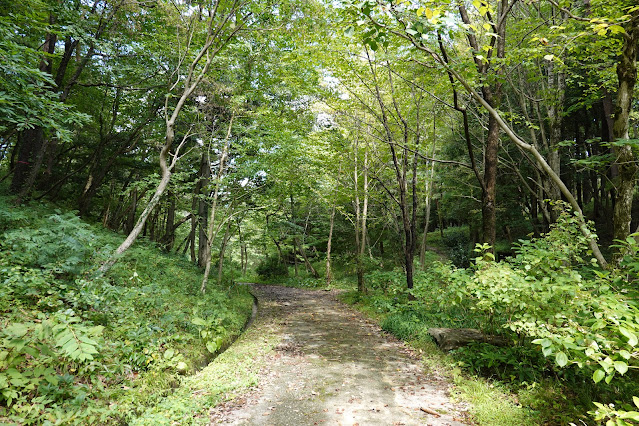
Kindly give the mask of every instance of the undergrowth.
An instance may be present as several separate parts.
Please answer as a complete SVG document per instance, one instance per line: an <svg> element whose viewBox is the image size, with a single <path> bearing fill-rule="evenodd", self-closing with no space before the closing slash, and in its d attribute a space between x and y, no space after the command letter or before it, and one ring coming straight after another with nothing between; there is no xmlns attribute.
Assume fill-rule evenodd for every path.
<svg viewBox="0 0 639 426"><path fill-rule="evenodd" d="M363 295L353 291L342 296L344 301L355 304L378 318L383 329L416 345L436 352L428 332L430 327L477 328L486 333L501 335L507 344L503 346L475 343L442 356L441 361L448 366L456 387L473 406L473 413L480 424L549 424L590 423L607 420L608 424L625 425L639 420L639 402L636 369L639 328L639 309L636 304L635 289L639 267L639 246L633 237L620 244L628 254L618 269L602 271L588 259L582 247L587 247L573 214L563 213L551 231L541 239L520 242L512 258L497 263L485 247L477 247L478 256L469 269L457 268L448 263L432 262L425 271L416 272L414 289L407 291L403 270L369 272L366 277L368 293Z"/></svg>
<svg viewBox="0 0 639 426"><path fill-rule="evenodd" d="M198 293L201 271L184 259L163 253L151 244L137 243L104 278L94 278L95 270L120 242L122 237L83 222L72 213L52 209L49 205L33 203L26 207L14 207L9 198L0 197L0 422L23 424L80 424L129 422L148 407L170 393L188 375L205 365L222 346L240 332L251 311L252 298L243 287L210 288L204 296Z"/></svg>

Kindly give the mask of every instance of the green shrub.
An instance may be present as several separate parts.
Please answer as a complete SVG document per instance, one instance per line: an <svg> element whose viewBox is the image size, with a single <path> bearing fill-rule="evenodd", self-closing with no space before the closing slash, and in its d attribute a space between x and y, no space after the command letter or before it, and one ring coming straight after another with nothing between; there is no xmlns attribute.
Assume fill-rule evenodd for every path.
<svg viewBox="0 0 639 426"><path fill-rule="evenodd" d="M280 260L278 256L268 256L259 263L256 269L256 273L262 278L266 279L270 279L284 277L288 276L288 269L287 265Z"/></svg>
<svg viewBox="0 0 639 426"><path fill-rule="evenodd" d="M407 311L393 313L385 317L381 324L382 329L403 340L410 340L416 337L424 327L424 323L415 312Z"/></svg>
<svg viewBox="0 0 639 426"><path fill-rule="evenodd" d="M538 382L552 372L552 367L539 349L530 345L514 345L501 347L477 342L455 350L454 355L461 365L466 367L472 372L483 376L496 378L503 381Z"/></svg>
<svg viewBox="0 0 639 426"><path fill-rule="evenodd" d="M466 228L458 227L460 228L448 228L445 233L442 242L447 249L449 258L456 267L465 267L469 266L470 262L471 242Z"/></svg>

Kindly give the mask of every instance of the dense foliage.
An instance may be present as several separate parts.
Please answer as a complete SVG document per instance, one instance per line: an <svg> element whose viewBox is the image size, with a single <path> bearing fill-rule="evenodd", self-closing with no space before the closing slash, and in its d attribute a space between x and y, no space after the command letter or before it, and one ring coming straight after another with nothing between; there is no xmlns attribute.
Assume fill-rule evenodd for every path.
<svg viewBox="0 0 639 426"><path fill-rule="evenodd" d="M95 267L120 237L83 222L74 215L34 204L28 209L11 206L10 200L4 196L1 200L0 231L2 235L0 249L1 311L0 328L0 418L5 421L65 424L79 424L122 421L133 418L143 409L171 391L183 375L196 370L241 330L250 315L252 299L242 288L211 290L204 298L198 293L201 273L182 259L165 255L149 244L141 245L107 278L94 278Z"/></svg>
<svg viewBox="0 0 639 426"><path fill-rule="evenodd" d="M242 325L250 300L235 284L241 278L309 287L338 284L357 289L357 297L383 314L383 327L403 338L425 340L428 326L476 327L514 342L508 350L483 346L460 351L457 357L473 371L529 385L552 378L590 394L576 393L582 415L619 424L639 419L633 400L639 326L636 288L639 260L637 196L639 121L636 93L639 8L632 0L321 1L289 0L274 2L243 0L162 1L84 0L0 1L0 231L0 408L5 418L33 422L75 422L126 421L165 392L206 353L215 353Z"/></svg>

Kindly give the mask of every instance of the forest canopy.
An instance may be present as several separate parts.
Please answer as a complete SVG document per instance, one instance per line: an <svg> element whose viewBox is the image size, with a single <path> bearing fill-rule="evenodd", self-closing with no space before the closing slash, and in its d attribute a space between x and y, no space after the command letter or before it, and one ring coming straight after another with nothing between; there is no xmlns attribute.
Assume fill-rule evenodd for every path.
<svg viewBox="0 0 639 426"><path fill-rule="evenodd" d="M150 243L204 272L190 291L220 299L219 289L240 279L350 284L360 294L400 294L405 309L440 309L451 322L462 314L442 308L455 305L473 316L472 325L541 352L552 363L539 369L575 369L571 380L597 384L623 382L623 408L599 404L591 416L599 420L639 421L632 399L639 394L631 385L638 363L639 313L637 303L639 247L637 56L639 44L639 8L634 0L344 0L338 1L166 0L0 0L0 189L6 210L0 220L3 234L0 277L12 298L28 305L37 298L23 279L27 269L45 281L85 279L109 285L138 242ZM91 253L68 255L77 260L48 262L17 257L13 248L29 246L15 231L36 218L15 213L44 202L75 212L82 220L119 233L118 242ZM6 364L12 341L23 330L5 329L0 349L0 407L6 411L34 395L39 385L21 387L8 379L8 371L24 371L24 356ZM71 298L37 308L52 321L60 321ZM9 322L28 323L11 304L0 305ZM85 316L87 337L101 323ZM73 237L73 231L57 229L51 235ZM73 362L86 363L95 355L90 351ZM56 219L73 230L73 218Z"/></svg>

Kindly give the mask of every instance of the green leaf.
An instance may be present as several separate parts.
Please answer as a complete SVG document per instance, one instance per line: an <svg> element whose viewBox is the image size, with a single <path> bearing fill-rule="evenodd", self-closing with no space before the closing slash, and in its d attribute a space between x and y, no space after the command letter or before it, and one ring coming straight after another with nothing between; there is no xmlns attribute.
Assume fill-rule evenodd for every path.
<svg viewBox="0 0 639 426"><path fill-rule="evenodd" d="M614 34L621 33L626 33L625 29L622 27L618 25L610 25L612 26L608 27L610 31Z"/></svg>
<svg viewBox="0 0 639 426"><path fill-rule="evenodd" d="M625 374L628 370L628 366L625 362L621 361L615 361L614 363L614 367L621 375Z"/></svg>
<svg viewBox="0 0 639 426"><path fill-rule="evenodd" d="M605 381L608 385L611 382L614 376L614 370L611 375L606 376Z"/></svg>
<svg viewBox="0 0 639 426"><path fill-rule="evenodd" d="M17 323L11 325L5 329L6 334L12 337L16 338L20 338L24 336L29 330L29 329L26 324L21 323Z"/></svg>
<svg viewBox="0 0 639 426"><path fill-rule="evenodd" d="M204 319L197 317L196 317L191 320L191 322L195 325L204 326L208 326L208 324Z"/></svg>
<svg viewBox="0 0 639 426"><path fill-rule="evenodd" d="M630 411L626 412L623 412L619 414L619 418L624 419L631 419L629 420L639 421L639 412L635 411Z"/></svg>
<svg viewBox="0 0 639 426"><path fill-rule="evenodd" d="M619 332L627 338L628 338L628 344L633 347L636 346L639 341L637 337L634 333L627 329L623 327L619 327Z"/></svg>
<svg viewBox="0 0 639 426"><path fill-rule="evenodd" d="M568 364L568 359L567 355L563 352L558 352L555 357L556 359L557 364L561 367L563 367Z"/></svg>
<svg viewBox="0 0 639 426"><path fill-rule="evenodd" d="M209 352L211 353L215 353L218 348L218 347L215 342L211 341L210 341L206 343L206 347Z"/></svg>
<svg viewBox="0 0 639 426"><path fill-rule="evenodd" d="M605 372L601 369L599 369L595 371L593 375L593 381L596 383L600 382L605 376Z"/></svg>
<svg viewBox="0 0 639 426"><path fill-rule="evenodd" d="M637 406L639 409L639 398L638 398L635 396L633 396L633 401L636 407Z"/></svg>

